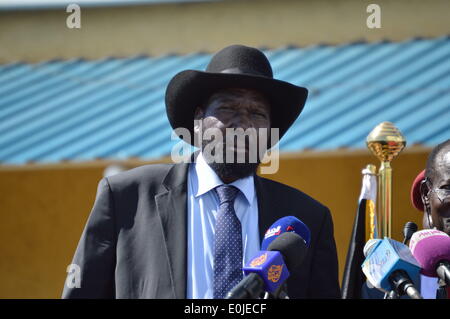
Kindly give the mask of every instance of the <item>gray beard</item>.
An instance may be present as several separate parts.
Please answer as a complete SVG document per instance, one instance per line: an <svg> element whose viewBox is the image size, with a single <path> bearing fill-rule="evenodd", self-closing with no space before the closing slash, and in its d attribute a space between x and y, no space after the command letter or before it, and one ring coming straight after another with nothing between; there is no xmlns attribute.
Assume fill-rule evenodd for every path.
<svg viewBox="0 0 450 319"><path fill-rule="evenodd" d="M213 162L207 164L211 167L221 180L224 180L228 178L240 179L256 174L257 169L259 164L257 163L217 163Z"/></svg>
<svg viewBox="0 0 450 319"><path fill-rule="evenodd" d="M222 181L226 179L239 179L247 177L256 174L258 167L260 163L259 158L257 163L249 163L247 157L245 163L237 163L237 153L234 154L234 159L232 163L226 163L225 159L220 163L216 162L214 158L209 156L210 155L214 156L214 154L206 154L209 152L202 152L203 157L207 163L213 170ZM208 143L207 141L202 141L202 151ZM224 146L223 155L225 158L225 148Z"/></svg>

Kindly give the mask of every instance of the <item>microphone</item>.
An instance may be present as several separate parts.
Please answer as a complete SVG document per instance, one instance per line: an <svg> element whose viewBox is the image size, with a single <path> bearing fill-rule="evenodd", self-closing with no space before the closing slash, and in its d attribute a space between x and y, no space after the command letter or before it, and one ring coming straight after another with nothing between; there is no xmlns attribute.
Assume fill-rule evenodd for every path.
<svg viewBox="0 0 450 319"><path fill-rule="evenodd" d="M372 239L368 240L363 249L363 253L366 258L377 246L382 240L377 238L376 239Z"/></svg>
<svg viewBox="0 0 450 319"><path fill-rule="evenodd" d="M293 216L287 216L278 220L273 224L269 228L266 232L263 240L261 246L261 250L267 250L269 246L275 238L281 234L287 232L293 232L300 236L304 241L308 248L309 246L311 237L309 228L301 221L297 218Z"/></svg>
<svg viewBox="0 0 450 319"><path fill-rule="evenodd" d="M373 250L382 240L377 238L373 239L369 239L365 245L363 249L363 253L366 258ZM371 288L375 288L368 279L366 282L368 287Z"/></svg>
<svg viewBox="0 0 450 319"><path fill-rule="evenodd" d="M419 282L420 278L420 267L407 246L388 237L383 240L369 240L364 248L364 252L368 254L361 267L368 280L373 287L386 291L394 290L399 296L406 295L413 299L423 299L413 282Z"/></svg>
<svg viewBox="0 0 450 319"><path fill-rule="evenodd" d="M279 287L283 284L290 274L288 270L297 268L303 261L306 256L307 248L305 241L300 236L293 232L286 232L279 235L272 241L267 250L260 251L243 269L246 277L228 293L225 299L246 299L257 298L264 291L271 293L276 292Z"/></svg>
<svg viewBox="0 0 450 319"><path fill-rule="evenodd" d="M267 250L269 246L276 237L283 233L288 232L293 232L300 236L305 242L308 248L309 247L310 241L311 236L309 228L301 221L297 218L293 216L287 216L277 220L275 223L270 226L266 232L263 240L261 246L261 250ZM280 286L277 291L271 294L266 294L265 298L272 297L276 299L289 299L287 292L287 285L285 284ZM292 270L291 266L287 268Z"/></svg>
<svg viewBox="0 0 450 319"><path fill-rule="evenodd" d="M414 233L417 232L418 228L417 224L416 224L413 222L407 222L404 227L403 231L404 239L403 244L406 244L411 238Z"/></svg>
<svg viewBox="0 0 450 319"><path fill-rule="evenodd" d="M444 232L437 230L421 230L413 235L410 242L410 248L413 255L419 263L422 269L422 273L427 276L434 277L439 277L444 282L446 286L450 286L450 237Z"/></svg>

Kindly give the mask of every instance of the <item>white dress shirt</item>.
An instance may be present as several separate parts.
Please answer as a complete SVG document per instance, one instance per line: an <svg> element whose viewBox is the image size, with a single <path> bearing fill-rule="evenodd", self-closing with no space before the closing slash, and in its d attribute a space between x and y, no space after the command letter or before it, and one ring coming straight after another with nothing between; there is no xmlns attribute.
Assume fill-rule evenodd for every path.
<svg viewBox="0 0 450 319"><path fill-rule="evenodd" d="M215 219L219 205L219 201L214 191L215 187L224 184L216 174L206 162L201 153L199 153L196 161L190 165L188 173L188 210L188 228L187 293L187 299L213 299L214 250ZM260 250L258 220L258 208L253 175L228 184L237 187L240 191L235 200L234 206L236 214L241 223L242 229L243 251L243 265L256 255Z"/></svg>

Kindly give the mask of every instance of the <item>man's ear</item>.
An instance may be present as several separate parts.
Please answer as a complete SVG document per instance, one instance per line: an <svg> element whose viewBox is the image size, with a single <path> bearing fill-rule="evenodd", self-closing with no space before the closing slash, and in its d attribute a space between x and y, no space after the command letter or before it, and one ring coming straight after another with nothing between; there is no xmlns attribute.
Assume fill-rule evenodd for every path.
<svg viewBox="0 0 450 319"><path fill-rule="evenodd" d="M423 180L420 185L420 192L423 204L429 203L429 197L428 199L429 190L429 186L425 179Z"/></svg>
<svg viewBox="0 0 450 319"><path fill-rule="evenodd" d="M203 118L204 114L203 110L199 107L198 106L195 110L194 115L194 133L197 134L201 131L200 130L201 121Z"/></svg>
<svg viewBox="0 0 450 319"><path fill-rule="evenodd" d="M430 201L428 196L430 189L428 183L424 180L423 180L420 185L420 191L421 197L424 207L424 215L426 215L427 219L427 225L429 229L433 228L433 224L434 224L432 219L431 212ZM425 222L424 225L425 227Z"/></svg>

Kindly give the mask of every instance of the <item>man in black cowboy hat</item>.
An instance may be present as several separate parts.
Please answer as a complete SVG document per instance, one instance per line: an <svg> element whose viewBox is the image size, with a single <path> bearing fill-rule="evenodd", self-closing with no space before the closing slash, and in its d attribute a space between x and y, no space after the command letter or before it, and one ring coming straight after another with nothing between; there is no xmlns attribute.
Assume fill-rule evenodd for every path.
<svg viewBox="0 0 450 319"><path fill-rule="evenodd" d="M311 231L310 245L304 262L296 269L289 269L288 294L290 298L339 298L338 269L332 219L329 210L318 202L300 191L255 175L261 157L251 161L251 144L237 145L228 142L227 133L229 129L256 130L276 129L280 139L303 109L308 90L273 78L271 66L264 54L257 49L233 44L214 55L205 72L189 70L178 73L169 83L166 92L166 104L168 119L174 129L184 128L188 133L181 136L189 144L199 146L200 150L192 155L193 163L147 165L103 179L99 184L96 200L74 257L73 264L80 267L81 281L78 287L66 284L63 294L63 298L223 298L228 290L242 279L241 266L257 253L265 232L273 222L286 215L295 216L305 223ZM255 134L258 154L275 145L277 140L269 142ZM217 138L212 149L210 139L202 137L201 130L212 130ZM242 154L243 161L236 160Z"/></svg>

